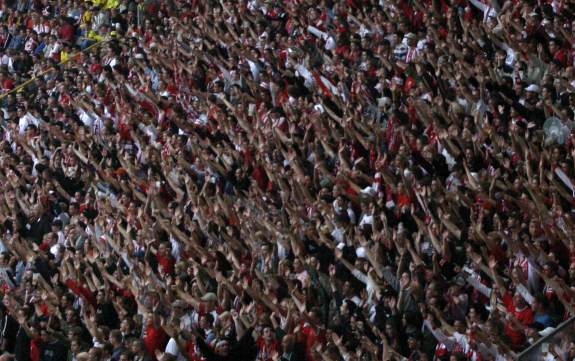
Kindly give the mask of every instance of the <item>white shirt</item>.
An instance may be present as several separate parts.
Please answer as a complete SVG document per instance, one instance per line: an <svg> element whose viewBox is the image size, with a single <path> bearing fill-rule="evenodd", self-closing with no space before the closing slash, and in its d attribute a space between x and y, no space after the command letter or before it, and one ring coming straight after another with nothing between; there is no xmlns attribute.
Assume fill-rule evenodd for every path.
<svg viewBox="0 0 575 361"><path fill-rule="evenodd" d="M181 248L180 244L175 238L171 237L170 238L170 242L172 247L172 251L171 253L175 260L178 261L180 260L180 256Z"/></svg>
<svg viewBox="0 0 575 361"><path fill-rule="evenodd" d="M24 116L19 119L19 132L20 134L24 134L26 129L28 126L34 124L37 128L39 125L39 119L33 116L29 113L26 113Z"/></svg>
<svg viewBox="0 0 575 361"><path fill-rule="evenodd" d="M405 62L408 63L409 63L413 62L416 57L418 56L419 52L419 51L417 47L410 47L412 48L408 48L405 58Z"/></svg>
<svg viewBox="0 0 575 361"><path fill-rule="evenodd" d="M35 24L33 27L33 31L38 34L49 33L50 33L50 28L49 26L42 23L38 24Z"/></svg>
<svg viewBox="0 0 575 361"><path fill-rule="evenodd" d="M314 80L312 75L310 71L302 64L298 64L293 68L296 70L296 74L304 78L304 80L305 78L304 85L309 88L314 84Z"/></svg>
<svg viewBox="0 0 575 361"><path fill-rule="evenodd" d="M51 44L47 45L45 49L44 50L44 54L46 58L52 58L57 54L59 53L62 46L59 42L58 42Z"/></svg>
<svg viewBox="0 0 575 361"><path fill-rule="evenodd" d="M116 58L114 57L112 58L111 58L105 61L105 65L107 65L113 68L117 65L118 62Z"/></svg>
<svg viewBox="0 0 575 361"><path fill-rule="evenodd" d="M359 225L361 227L366 224L371 225L373 224L373 215L368 213L364 213L362 217L360 222Z"/></svg>
<svg viewBox="0 0 575 361"><path fill-rule="evenodd" d="M470 0L471 3L480 10L484 13L483 16L483 22L487 22L490 18L498 16L497 15L497 11L490 3L486 5L481 2L477 0Z"/></svg>
<svg viewBox="0 0 575 361"><path fill-rule="evenodd" d="M170 339L165 349L165 353L172 356L176 358L176 361L186 361L187 359L180 351L176 341L174 338L170 338Z"/></svg>
<svg viewBox="0 0 575 361"><path fill-rule="evenodd" d="M63 245L65 244L65 236L63 232L62 231L58 231L57 233L58 239L58 244Z"/></svg>
<svg viewBox="0 0 575 361"><path fill-rule="evenodd" d="M343 230L339 228L335 228L331 233L331 235L336 242L337 243L343 243L344 241L344 232Z"/></svg>

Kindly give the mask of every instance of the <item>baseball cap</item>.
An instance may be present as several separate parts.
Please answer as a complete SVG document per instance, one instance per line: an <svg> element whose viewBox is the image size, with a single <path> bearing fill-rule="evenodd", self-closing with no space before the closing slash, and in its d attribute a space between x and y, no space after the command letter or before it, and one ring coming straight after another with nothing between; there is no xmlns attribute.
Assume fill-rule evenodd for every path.
<svg viewBox="0 0 575 361"><path fill-rule="evenodd" d="M215 302L217 301L217 297L214 293L210 292L209 292L202 296L201 301L208 302Z"/></svg>

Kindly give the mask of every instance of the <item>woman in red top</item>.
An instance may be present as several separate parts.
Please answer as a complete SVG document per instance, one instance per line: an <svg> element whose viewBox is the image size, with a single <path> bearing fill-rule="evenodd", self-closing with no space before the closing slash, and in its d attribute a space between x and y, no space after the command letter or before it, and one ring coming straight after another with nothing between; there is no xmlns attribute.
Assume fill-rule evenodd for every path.
<svg viewBox="0 0 575 361"><path fill-rule="evenodd" d="M258 351L258 355L256 360L261 361L272 361L272 355L279 350L277 339L276 341L274 337L272 328L269 326L265 326L263 330L262 335L256 340Z"/></svg>

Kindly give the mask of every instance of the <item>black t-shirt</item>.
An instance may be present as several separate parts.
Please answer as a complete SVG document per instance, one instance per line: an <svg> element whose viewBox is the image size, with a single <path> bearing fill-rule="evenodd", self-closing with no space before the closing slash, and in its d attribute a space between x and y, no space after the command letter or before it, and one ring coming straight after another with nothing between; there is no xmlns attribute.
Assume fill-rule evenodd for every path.
<svg viewBox="0 0 575 361"><path fill-rule="evenodd" d="M119 319L116 311L113 306L111 302L105 302L97 305L96 312L96 320L98 325L105 325L111 329L115 329L119 327Z"/></svg>
<svg viewBox="0 0 575 361"><path fill-rule="evenodd" d="M57 340L57 341L46 343L42 343L40 346L40 361L67 361L68 347L64 342Z"/></svg>
<svg viewBox="0 0 575 361"><path fill-rule="evenodd" d="M11 353L15 352L14 351L16 340L16 336L19 326L17 322L14 318L9 315L3 315L0 321L0 339L6 342L4 351Z"/></svg>
<svg viewBox="0 0 575 361"><path fill-rule="evenodd" d="M17 361L30 361L30 339L24 329L20 327L17 331L16 336L14 351L15 359Z"/></svg>

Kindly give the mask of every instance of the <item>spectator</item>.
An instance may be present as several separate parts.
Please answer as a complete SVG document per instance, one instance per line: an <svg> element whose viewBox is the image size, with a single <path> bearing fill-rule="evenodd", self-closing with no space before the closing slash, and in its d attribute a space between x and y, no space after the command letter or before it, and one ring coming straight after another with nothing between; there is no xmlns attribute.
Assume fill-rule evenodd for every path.
<svg viewBox="0 0 575 361"><path fill-rule="evenodd" d="M0 357L19 360L255 360L268 361L369 360L510 360L573 316L575 293L574 193L575 157L572 129L575 82L572 20L575 8L570 2L353 0L311 2L72 0L64 1L5 1L1 3L0 58L0 277ZM572 359L570 324L541 359Z"/></svg>

